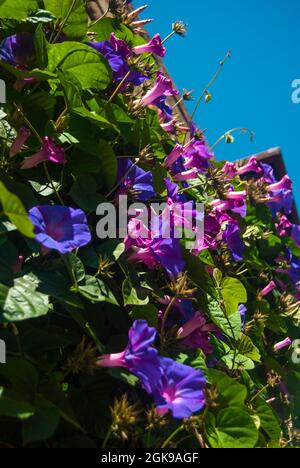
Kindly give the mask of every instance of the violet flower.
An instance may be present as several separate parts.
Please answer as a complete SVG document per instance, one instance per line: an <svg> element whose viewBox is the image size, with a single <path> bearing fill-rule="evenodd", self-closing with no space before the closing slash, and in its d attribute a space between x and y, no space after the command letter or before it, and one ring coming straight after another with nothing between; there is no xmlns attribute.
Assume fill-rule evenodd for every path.
<svg viewBox="0 0 300 468"><path fill-rule="evenodd" d="M239 228L239 226L235 224L227 224L225 229L223 232L223 240L227 245L227 246L231 253L234 261L238 262L243 260L243 254L245 249L245 245L240 235Z"/></svg>
<svg viewBox="0 0 300 468"><path fill-rule="evenodd" d="M125 247L129 254L128 260L137 263L144 263L149 269L154 269L161 265L171 277L175 277L183 270L185 263L182 258L179 239L174 239L170 238L166 239L162 239L159 235L156 235L148 230L141 222L133 218L129 223L129 234L125 241ZM141 236L141 232L143 232L143 236Z"/></svg>
<svg viewBox="0 0 300 468"><path fill-rule="evenodd" d="M160 57L164 57L166 54L166 48L163 46L161 38L159 34L156 34L151 40L149 43L134 47L132 50L136 55L145 54L152 54L156 55Z"/></svg>
<svg viewBox="0 0 300 468"><path fill-rule="evenodd" d="M274 345L274 352L277 352L283 349L290 347L292 345L292 341L289 337L284 340Z"/></svg>
<svg viewBox="0 0 300 468"><path fill-rule="evenodd" d="M187 348L196 349L200 348L206 355L212 354L214 350L210 342L210 333L220 333L220 331L214 324L208 323L203 313L201 312L196 312L193 317L184 324L179 330L177 334L178 339L182 340L182 344Z"/></svg>
<svg viewBox="0 0 300 468"><path fill-rule="evenodd" d="M91 241L91 234L88 226L86 217L83 211L79 209L75 209L63 206L50 206L44 205L32 208L29 212L29 216L35 228L35 240L45 248L55 250L62 254L68 253L87 244Z"/></svg>
<svg viewBox="0 0 300 468"><path fill-rule="evenodd" d="M158 72L157 75L155 84L152 89L149 90L146 94L141 100L137 102L140 105L145 107L150 105L154 103L156 99L160 98L162 96L175 96L180 93L175 89L173 87L172 81L168 78L161 72Z"/></svg>
<svg viewBox="0 0 300 468"><path fill-rule="evenodd" d="M14 35L10 36L3 40L0 44L0 60L13 66L20 69L30 69L34 61L36 53L34 43L34 35L30 33L21 33Z"/></svg>
<svg viewBox="0 0 300 468"><path fill-rule="evenodd" d="M189 418L194 414L200 412L204 407L206 403L205 393L206 379L201 371L179 363L167 358L161 358L160 361L163 371L162 384L154 393L154 397L157 410L159 414L164 415L171 411L174 418L179 419Z"/></svg>
<svg viewBox="0 0 300 468"><path fill-rule="evenodd" d="M296 244L299 249L300 247L300 225L292 225L291 236L292 238Z"/></svg>
<svg viewBox="0 0 300 468"><path fill-rule="evenodd" d="M146 172L132 163L133 162L129 159L122 158L118 160L118 172L117 179L120 183L118 191L117 196L124 195L129 195L138 200L144 202L148 201L156 195L153 186L153 176L151 172Z"/></svg>
<svg viewBox="0 0 300 468"><path fill-rule="evenodd" d="M49 161L58 164L63 164L66 162L66 158L64 149L60 146L50 137L47 136L43 138L42 147L39 152L25 159L21 165L21 169L30 169L38 165L43 162L47 162Z"/></svg>
<svg viewBox="0 0 300 468"><path fill-rule="evenodd" d="M149 327L146 321L140 320L136 320L129 331L129 339L128 344L123 352L116 354L103 355L98 359L97 364L100 367L114 368L116 367L125 368L130 372L139 378L145 390L149 393L154 392L162 377L162 366L158 356L158 352L153 346L156 339L157 333L156 329Z"/></svg>
<svg viewBox="0 0 300 468"><path fill-rule="evenodd" d="M237 176L238 172L234 163L228 162L226 162L222 169L226 177L227 182L228 181L230 181L233 179Z"/></svg>
<svg viewBox="0 0 300 468"><path fill-rule="evenodd" d="M140 85L145 81L149 79L149 77L140 72L136 71L131 71L128 61L132 57L132 52L126 42L116 37L114 33L112 33L109 41L99 42L87 42L87 46L88 45L96 50L107 59L111 68L113 72L113 78L117 81L121 81L127 76L126 82L124 84L125 88L127 83L132 83L136 86Z"/></svg>
<svg viewBox="0 0 300 468"><path fill-rule="evenodd" d="M240 304L238 308L238 312L240 313L242 325L242 329L244 329L246 322L247 307L244 304Z"/></svg>
<svg viewBox="0 0 300 468"><path fill-rule="evenodd" d="M293 189L292 188L293 184L289 176L285 175L282 179L281 181L273 183L267 187L267 191L273 193L283 190L285 191L289 191Z"/></svg>
<svg viewBox="0 0 300 468"><path fill-rule="evenodd" d="M277 223L275 225L279 236L284 237L289 235L290 231L293 226L292 224L285 215L279 215L279 219Z"/></svg>
<svg viewBox="0 0 300 468"><path fill-rule="evenodd" d="M9 153L10 157L13 157L20 152L23 146L30 137L31 133L29 129L22 127L20 129L16 138L12 144Z"/></svg>

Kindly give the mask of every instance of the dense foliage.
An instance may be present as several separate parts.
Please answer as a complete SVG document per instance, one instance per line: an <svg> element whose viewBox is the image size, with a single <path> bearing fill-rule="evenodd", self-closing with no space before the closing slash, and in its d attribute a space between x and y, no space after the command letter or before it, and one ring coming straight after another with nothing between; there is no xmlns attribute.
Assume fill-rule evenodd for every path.
<svg viewBox="0 0 300 468"><path fill-rule="evenodd" d="M124 2L110 2L115 18L106 16L90 24L82 0L7 0L0 3L0 74L6 85L6 103L1 106L0 141L0 337L7 345L7 364L0 364L0 445L12 447L210 447L214 448L295 447L299 441L300 389L299 356L294 342L299 336L300 227L292 223L292 181L286 176L280 181L272 168L253 159L235 164L217 162L203 134L192 122L189 129L179 121L170 99L181 100L169 79L160 70L155 56L164 57L166 50L158 34L148 44L139 33L140 23L135 13L129 13ZM167 201L173 233L179 221L172 211L173 204L194 201L205 205L205 233L189 251L182 239L163 239L160 234L101 240L96 234L98 204L109 201L117 205L119 194L150 205L151 201ZM173 34L184 35L184 25L179 22L173 25ZM138 231L140 224L131 216L129 230ZM219 141L233 142L230 131ZM203 96L209 102L208 89Z"/></svg>

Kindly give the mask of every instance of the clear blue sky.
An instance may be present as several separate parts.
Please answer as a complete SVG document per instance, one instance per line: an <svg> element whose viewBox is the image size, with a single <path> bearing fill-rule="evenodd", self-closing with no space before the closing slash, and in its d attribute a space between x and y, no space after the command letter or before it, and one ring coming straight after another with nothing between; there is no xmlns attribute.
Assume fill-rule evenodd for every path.
<svg viewBox="0 0 300 468"><path fill-rule="evenodd" d="M150 33L160 32L163 38L170 32L171 23L176 20L182 20L188 23L189 30L185 40L175 36L167 43L168 53L165 60L167 66L179 89L187 88L195 90L195 97L199 95L215 72L219 62L230 48L233 57L227 63L212 90L213 100L207 105L202 104L198 112L196 121L199 126L206 129L210 143L215 142L225 131L235 127L248 127L256 133L255 140L251 143L246 135L238 136L234 145L221 144L216 151L217 158L233 160L277 146L281 147L289 174L293 178L298 207L300 209L300 105L293 104L291 98L292 91L291 84L293 80L300 79L300 0L212 0L208 1L194 0L149 0L150 7L143 16L155 18L155 23L149 27ZM135 0L134 5L139 6L147 2ZM193 103L188 107L193 110Z"/></svg>

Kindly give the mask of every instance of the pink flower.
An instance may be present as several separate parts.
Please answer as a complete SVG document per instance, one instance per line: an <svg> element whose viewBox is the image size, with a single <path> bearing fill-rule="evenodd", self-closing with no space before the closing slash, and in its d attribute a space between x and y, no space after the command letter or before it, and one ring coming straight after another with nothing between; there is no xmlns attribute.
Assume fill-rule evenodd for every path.
<svg viewBox="0 0 300 468"><path fill-rule="evenodd" d="M177 335L178 339L183 340L183 343L186 347L194 349L201 348L205 354L210 354L213 352L213 348L210 343L209 333L218 333L221 331L213 324L209 324L206 319L202 312L196 312L193 318L184 324L179 330Z"/></svg>
<svg viewBox="0 0 300 468"><path fill-rule="evenodd" d="M229 200L240 201L240 202L244 202L247 196L247 191L245 190L243 191L238 192L234 191L230 191L226 194L226 198Z"/></svg>
<svg viewBox="0 0 300 468"><path fill-rule="evenodd" d="M29 138L31 135L31 133L29 129L22 127L19 131L17 136L10 149L10 154L9 152L10 157L14 157L15 155L19 153L25 143Z"/></svg>
<svg viewBox="0 0 300 468"><path fill-rule="evenodd" d="M227 161L223 168L223 172L224 172L228 181L232 180L237 174L237 170L234 163L228 162Z"/></svg>
<svg viewBox="0 0 300 468"><path fill-rule="evenodd" d="M292 190L292 184L293 186L292 180L288 177L290 176L285 175L280 182L275 183L268 186L267 188L268 192L272 192L271 193L282 190Z"/></svg>
<svg viewBox="0 0 300 468"><path fill-rule="evenodd" d="M166 53L166 48L163 46L161 38L159 34L156 34L148 44L137 46L132 49L134 53L138 55L147 53L152 54L154 54L160 57L164 57Z"/></svg>
<svg viewBox="0 0 300 468"><path fill-rule="evenodd" d="M65 164L66 160L64 149L57 144L52 138L47 136L43 138L42 147L39 152L35 154L30 157L25 159L20 169L30 169L40 164L40 163L50 161L54 163L61 164Z"/></svg>
<svg viewBox="0 0 300 468"><path fill-rule="evenodd" d="M171 152L167 157L165 160L165 163L164 163L167 168L171 168L172 165L179 159L182 154L184 150L184 147L180 144L176 144L176 145Z"/></svg>
<svg viewBox="0 0 300 468"><path fill-rule="evenodd" d="M260 164L257 160L255 156L254 156L250 158L248 162L245 166L239 168L237 172L238 172L238 175L244 175L248 173L254 172L255 173L260 174L264 171L263 170Z"/></svg>
<svg viewBox="0 0 300 468"><path fill-rule="evenodd" d="M149 90L147 94L142 98L139 104L143 106L148 106L155 102L154 101L162 96L174 96L180 93L175 89L173 87L172 81L168 78L162 73L158 71L157 75L156 82L153 88Z"/></svg>
<svg viewBox="0 0 300 468"><path fill-rule="evenodd" d="M277 287L274 281L272 281L258 294L263 297L265 297L266 296L275 289L277 288Z"/></svg>
<svg viewBox="0 0 300 468"><path fill-rule="evenodd" d="M283 349L291 346L292 342L292 341L289 337L287 338L281 342L278 343L274 345L274 351L277 352Z"/></svg>
<svg viewBox="0 0 300 468"><path fill-rule="evenodd" d="M196 179L198 174L198 170L195 168L179 173L174 176L174 180L178 182L182 181L186 181Z"/></svg>

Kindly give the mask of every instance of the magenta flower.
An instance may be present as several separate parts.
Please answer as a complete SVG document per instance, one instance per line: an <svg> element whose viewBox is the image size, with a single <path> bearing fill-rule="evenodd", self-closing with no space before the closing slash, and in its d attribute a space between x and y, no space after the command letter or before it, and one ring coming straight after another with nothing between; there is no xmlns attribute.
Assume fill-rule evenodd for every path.
<svg viewBox="0 0 300 468"><path fill-rule="evenodd" d="M237 170L235 164L230 162L226 162L222 169L225 175L227 180L230 181L237 175Z"/></svg>
<svg viewBox="0 0 300 468"><path fill-rule="evenodd" d="M29 212L29 216L35 228L35 240L45 248L55 250L62 254L68 253L87 244L91 241L91 234L88 226L86 217L83 211L79 209L75 209L63 206L50 206L44 205L32 208Z"/></svg>
<svg viewBox="0 0 300 468"><path fill-rule="evenodd" d="M97 365L100 367L105 367L112 368L116 367L125 368L140 379L145 390L149 393L153 392L156 388L160 381L162 376L162 367L158 356L158 352L153 346L156 339L157 333L155 329L148 326L147 322L142 320L136 320L129 331L129 340L128 344L123 352L116 354L103 355L98 360Z"/></svg>
<svg viewBox="0 0 300 468"><path fill-rule="evenodd" d="M213 324L209 324L206 319L202 312L196 312L193 317L182 326L179 330L177 335L178 339L182 340L182 344L188 348L195 349L201 348L206 355L207 355L212 353L214 349L210 343L210 333L220 333L220 330Z"/></svg>
<svg viewBox="0 0 300 468"><path fill-rule="evenodd" d="M128 257L129 261L136 263L143 263L150 269L154 269L161 265L171 277L175 277L183 270L185 263L182 258L180 244L178 239L167 238L165 239L161 237L160 233L150 232L141 222L136 219L132 219L129 224L129 234L125 241L125 246L129 255Z"/></svg>
<svg viewBox="0 0 300 468"><path fill-rule="evenodd" d="M31 133L29 129L22 127L19 131L17 136L15 140L12 144L9 153L10 157L14 157L15 155L19 153L23 146L29 138L31 135Z"/></svg>
<svg viewBox="0 0 300 468"><path fill-rule="evenodd" d="M200 140L196 140L192 139L186 146L183 156L184 160L183 164L186 169L191 169L196 168L199 172L204 173L206 172L209 166L209 162L214 156L214 155L209 148L206 143L205 139Z"/></svg>
<svg viewBox="0 0 300 468"><path fill-rule="evenodd" d="M184 152L184 148L183 145L177 143L171 152L166 158L164 164L166 168L171 168L174 163L178 160L183 153Z"/></svg>
<svg viewBox="0 0 300 468"><path fill-rule="evenodd" d="M290 176L285 175L282 179L281 181L275 183L268 186L267 188L268 192L274 193L275 192L283 190L288 190L288 191L292 190L293 183L289 177Z"/></svg>
<svg viewBox="0 0 300 468"><path fill-rule="evenodd" d="M246 190L238 192L236 191L230 190L232 191L227 192L226 197L229 200L231 200L243 203L245 202L247 196L247 192Z"/></svg>
<svg viewBox="0 0 300 468"><path fill-rule="evenodd" d="M255 156L254 156L250 158L247 164L242 167L238 168L237 173L238 171L238 175L244 175L250 173L262 174L263 172L263 170L260 163L257 160Z"/></svg>
<svg viewBox="0 0 300 468"><path fill-rule="evenodd" d="M274 351L277 352L281 350L291 346L292 345L292 341L289 337L287 338L281 342L278 343L274 345Z"/></svg>
<svg viewBox="0 0 300 468"><path fill-rule="evenodd" d="M156 55L160 57L164 57L166 53L166 48L163 46L161 38L159 34L156 34L151 40L148 44L146 44L134 47L132 50L136 55L144 54L147 53Z"/></svg>
<svg viewBox="0 0 300 468"><path fill-rule="evenodd" d="M279 215L278 218L279 218L278 223L274 224L276 225L277 232L280 237L288 236L291 229L293 225L292 224L285 215Z"/></svg>
<svg viewBox="0 0 300 468"><path fill-rule="evenodd" d="M167 414L170 410L174 418L179 419L189 418L194 414L200 412L204 407L206 403L205 392L206 380L203 373L188 366L179 363L167 358L161 358L160 363L163 370L163 375L161 384L154 393L155 402L158 413L162 415Z"/></svg>
<svg viewBox="0 0 300 468"><path fill-rule="evenodd" d="M37 166L41 163L50 161L57 164L63 164L66 162L66 158L64 149L60 146L50 137L47 136L43 138L42 147L39 152L25 159L21 166L21 169L30 169Z"/></svg>
<svg viewBox="0 0 300 468"><path fill-rule="evenodd" d="M147 94L138 102L142 106L148 106L154 103L156 99L160 98L162 96L174 96L180 93L175 89L173 87L172 81L168 78L162 73L158 71L157 75L156 82L153 88L149 90Z"/></svg>
<svg viewBox="0 0 300 468"><path fill-rule="evenodd" d="M193 168L193 169L188 170L177 174L173 177L176 182L182 182L196 179L198 174L198 172L197 168Z"/></svg>
<svg viewBox="0 0 300 468"><path fill-rule="evenodd" d="M270 293L275 289L277 288L277 286L274 281L272 281L261 291L260 291L259 295L263 297L267 296Z"/></svg>

